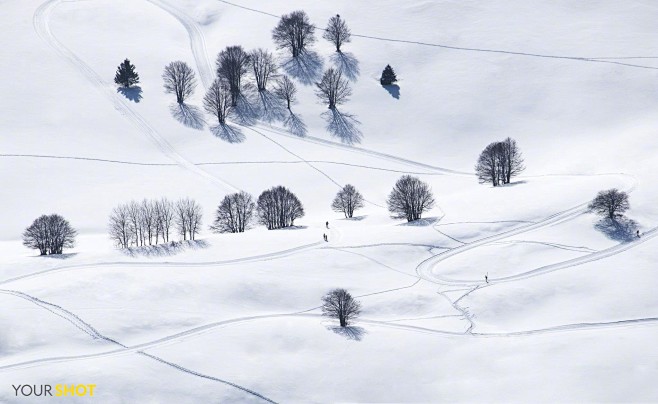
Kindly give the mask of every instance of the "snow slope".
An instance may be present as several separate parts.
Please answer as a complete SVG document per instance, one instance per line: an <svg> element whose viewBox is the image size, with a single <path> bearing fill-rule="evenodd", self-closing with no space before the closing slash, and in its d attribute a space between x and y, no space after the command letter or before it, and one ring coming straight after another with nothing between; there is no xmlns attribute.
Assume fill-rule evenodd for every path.
<svg viewBox="0 0 658 404"><path fill-rule="evenodd" d="M658 59L655 22L658 9L652 1L577 3L566 1L472 1L354 2L174 0L116 1L11 0L3 2L1 46L15 61L0 66L6 80L2 85L0 151L2 206L0 248L0 402L44 402L43 398L15 397L11 384L94 383L101 402L150 402L521 401L542 402L657 401L658 353L654 347L658 314L655 280L657 210L656 161ZM213 79L215 54L228 45L272 48L271 30L280 14L303 8L319 27L338 11L356 35L344 48L351 60L353 96L340 110L357 115L363 137L353 145L329 134L311 86L298 79L299 101L293 108L308 124L308 136L292 136L277 123L231 124L241 132L241 142L229 142L213 135L206 124L200 130L182 125L171 112L172 97L162 92L161 71L172 60L186 60L198 73L199 85L189 104L200 108L203 93ZM205 208L202 241L170 253L128 255L115 249L105 233L108 214L118 203L158 197L193 197ZM238 235L215 235L206 230L216 206L225 194L241 189L254 194L279 183L292 189L304 204L306 215L295 229L271 231L258 227ZM517 139L529 168L512 186L497 188L478 184L471 171L480 149L507 136ZM79 232L77 246L60 258L38 256L21 245L21 232L37 216L55 211L66 217ZM390 186L406 172L432 184L438 206L413 225L390 219L385 207ZM625 240L601 227L585 206L599 190L613 187L629 191L632 209L628 213L644 234L640 239ZM345 287L361 300L364 312L353 328L342 330L319 313L320 297L333 287ZM329 208L338 187L353 183L368 201L355 220L346 220ZM138 103L117 92L112 80L116 65L127 56L137 66L142 91ZM390 62L400 79L398 99L378 84L379 72ZM321 38L314 47L325 69L336 62L331 46Z"/></svg>

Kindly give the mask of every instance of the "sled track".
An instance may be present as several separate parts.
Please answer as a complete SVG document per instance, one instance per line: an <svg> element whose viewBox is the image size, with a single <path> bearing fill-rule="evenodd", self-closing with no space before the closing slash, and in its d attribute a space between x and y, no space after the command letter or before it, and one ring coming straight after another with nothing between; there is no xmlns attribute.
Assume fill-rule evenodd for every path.
<svg viewBox="0 0 658 404"><path fill-rule="evenodd" d="M33 25L38 36L54 49L59 55L67 61L111 102L116 110L133 124L139 131L150 139L162 153L175 162L181 167L206 179L223 190L232 192L240 190L228 183L207 173L177 153L171 145L140 115L125 103L117 93L112 90L111 86L107 83L88 65L64 45L52 34L49 24L51 13L63 0L49 0L38 7L33 17Z"/></svg>

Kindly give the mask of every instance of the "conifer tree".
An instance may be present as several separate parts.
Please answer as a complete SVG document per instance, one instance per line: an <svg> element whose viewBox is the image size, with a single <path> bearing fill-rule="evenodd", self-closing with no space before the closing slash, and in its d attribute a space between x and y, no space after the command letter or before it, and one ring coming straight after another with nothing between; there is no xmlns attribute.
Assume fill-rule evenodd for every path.
<svg viewBox="0 0 658 404"><path fill-rule="evenodd" d="M123 87L129 88L132 85L139 83L139 75L135 70L135 66L130 63L129 59L126 59L118 66L114 81L117 84Z"/></svg>
<svg viewBox="0 0 658 404"><path fill-rule="evenodd" d="M381 85L389 85L397 81L396 75L390 65L387 65L383 71L382 74L380 81Z"/></svg>

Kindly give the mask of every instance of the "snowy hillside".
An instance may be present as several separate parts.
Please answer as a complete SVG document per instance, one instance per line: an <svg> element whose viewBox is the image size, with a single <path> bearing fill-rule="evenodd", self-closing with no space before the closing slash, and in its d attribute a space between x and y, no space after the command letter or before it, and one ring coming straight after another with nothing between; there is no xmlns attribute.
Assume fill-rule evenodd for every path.
<svg viewBox="0 0 658 404"><path fill-rule="evenodd" d="M3 50L0 155L2 201L0 247L0 403L54 402L56 398L22 394L11 385L94 384L97 402L508 402L658 402L657 324L658 160L658 4L649 0L582 2L565 1L366 1L145 0L10 0L2 2L0 46ZM296 83L298 100L291 107L308 128L304 136L289 133L281 121L228 116L233 138L212 134L217 118L203 111L203 98L215 78L217 54L228 46L270 49L282 65L291 57L275 47L271 34L281 15L303 9L317 28L313 57L302 72L280 67ZM121 203L162 198L192 198L203 208L203 225L195 243L128 251L118 249L108 235L109 214ZM244 190L255 198L277 184L289 188L304 205L305 215L290 228L270 230L255 222L245 233L214 233L209 229L219 202L228 194ZM506 186L479 184L473 169L484 146L511 137L517 141L527 169ZM22 244L23 231L41 214L60 214L77 230L76 245L60 255L43 256ZM386 200L396 181L407 173L429 184L437 204L418 221L390 218ZM328 132L329 109L316 98L314 84L329 67L342 67L352 89L351 98L337 109L355 117L355 131ZM186 103L199 113L185 119L177 115L176 96L163 92L163 67L178 59L194 69L198 85ZM612 188L629 193L628 234L606 224L587 207L599 191ZM334 288L346 288L362 305L361 315L347 328L320 314L321 297ZM346 184L354 184L366 201L350 221L330 208L333 197ZM353 31L341 61L321 30L337 12ZM140 88L125 96L113 81L117 65L127 58L137 67ZM383 87L378 81L387 63L396 70L398 87ZM69 397L70 402L89 402L89 397Z"/></svg>

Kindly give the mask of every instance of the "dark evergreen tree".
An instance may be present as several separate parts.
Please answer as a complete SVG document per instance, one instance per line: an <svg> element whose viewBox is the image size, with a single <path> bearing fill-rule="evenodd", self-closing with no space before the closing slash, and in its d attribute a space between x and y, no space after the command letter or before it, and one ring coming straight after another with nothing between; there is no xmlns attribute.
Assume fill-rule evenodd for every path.
<svg viewBox="0 0 658 404"><path fill-rule="evenodd" d="M117 84L123 87L129 88L132 85L139 83L139 75L135 70L135 66L130 63L129 59L126 59L118 66L114 81Z"/></svg>
<svg viewBox="0 0 658 404"><path fill-rule="evenodd" d="M390 65L387 65L383 71L382 74L380 81L381 85L390 85L395 82L397 81L397 79L395 73L391 67Z"/></svg>

